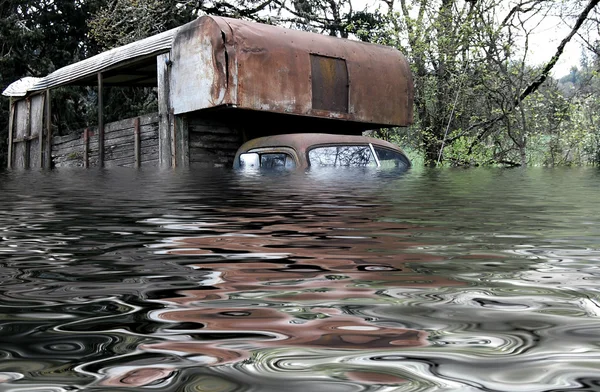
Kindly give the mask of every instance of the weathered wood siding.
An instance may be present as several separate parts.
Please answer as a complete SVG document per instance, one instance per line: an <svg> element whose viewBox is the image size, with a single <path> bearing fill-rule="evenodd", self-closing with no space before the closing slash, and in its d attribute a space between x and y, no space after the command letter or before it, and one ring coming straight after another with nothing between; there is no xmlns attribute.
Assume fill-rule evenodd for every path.
<svg viewBox="0 0 600 392"><path fill-rule="evenodd" d="M40 135L43 136L44 104L45 95L35 95L25 99L15 102L15 117L10 130L11 134L12 152L12 161L10 167L19 168L39 168L43 159L43 145L40 151Z"/></svg>
<svg viewBox="0 0 600 392"><path fill-rule="evenodd" d="M27 140L29 136L28 134L29 122L29 100L21 100L16 102L16 117L14 133L14 168L29 168L29 146Z"/></svg>
<svg viewBox="0 0 600 392"><path fill-rule="evenodd" d="M104 130L104 167L111 167L122 166L134 168L136 159L135 122L136 118L128 119L106 124ZM76 133L65 136L57 136L53 138L52 153L54 167L85 167L86 146L85 129ZM159 154L158 124L159 119L157 114L139 116L140 132L139 144L140 148L140 166L158 166ZM98 167L99 149L97 127L90 127L88 133L88 153L89 167Z"/></svg>
<svg viewBox="0 0 600 392"><path fill-rule="evenodd" d="M188 129L189 133L189 157L190 167L231 167L237 150L243 142L242 130L215 120L203 118L198 114L193 113L187 116Z"/></svg>
<svg viewBox="0 0 600 392"><path fill-rule="evenodd" d="M41 140L43 144L43 139L40 138L40 133L43 137L44 127L44 109L45 95L38 95L31 98L29 136L30 136L29 149L30 150L29 157L29 167L34 168L38 168L42 167L43 157L43 145L40 145Z"/></svg>

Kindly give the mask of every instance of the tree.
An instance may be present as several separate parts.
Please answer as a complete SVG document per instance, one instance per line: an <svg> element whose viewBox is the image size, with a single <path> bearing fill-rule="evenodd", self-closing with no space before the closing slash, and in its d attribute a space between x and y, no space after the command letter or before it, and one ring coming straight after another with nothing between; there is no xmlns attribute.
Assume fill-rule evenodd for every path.
<svg viewBox="0 0 600 392"><path fill-rule="evenodd" d="M2 44L0 48L0 87L3 91L9 84L25 76L44 76L57 69L96 53L97 49L88 39L86 22L92 14L96 12L96 7L101 5L101 1L87 2L80 0L29 0L25 1L5 0L0 5L0 37ZM62 101L73 102L75 105L61 105L54 113L57 117L79 120L81 111L81 103L79 98L75 99L73 94L67 90L62 90L56 98ZM0 100L0 158L6 163L6 144L8 128L8 99L2 96Z"/></svg>
<svg viewBox="0 0 600 392"><path fill-rule="evenodd" d="M418 127L421 132L421 142L427 164L434 165L443 158L442 149L457 142L463 146L468 139L470 145L463 153L463 163L469 163L475 151L483 145L489 144L497 132L503 132L519 151L519 165L527 164L528 129L528 112L531 108L525 100L544 84L567 44L596 7L598 0L590 1L581 9L571 31L560 44L551 60L536 71L528 66L527 49L530 36L541 20L549 14L558 1L548 0L516 0L508 3L498 0L463 1L459 0L400 0L400 19L396 24L395 33L401 36L397 41L406 43L405 49L413 66L416 87L415 100ZM392 13L393 0L386 0Z"/></svg>

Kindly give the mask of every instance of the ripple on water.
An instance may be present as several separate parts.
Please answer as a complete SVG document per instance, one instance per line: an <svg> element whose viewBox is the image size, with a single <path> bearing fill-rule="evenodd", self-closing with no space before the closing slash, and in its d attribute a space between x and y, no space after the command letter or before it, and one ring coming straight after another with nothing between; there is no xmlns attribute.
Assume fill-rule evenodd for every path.
<svg viewBox="0 0 600 392"><path fill-rule="evenodd" d="M541 391L598 389L600 355L598 278L600 209L597 199L599 172L592 170L529 170L516 171L486 170L414 170L399 177L375 172L303 173L245 176L229 172L62 171L0 174L2 210L0 220L0 391L132 390L197 391L450 391Z"/></svg>

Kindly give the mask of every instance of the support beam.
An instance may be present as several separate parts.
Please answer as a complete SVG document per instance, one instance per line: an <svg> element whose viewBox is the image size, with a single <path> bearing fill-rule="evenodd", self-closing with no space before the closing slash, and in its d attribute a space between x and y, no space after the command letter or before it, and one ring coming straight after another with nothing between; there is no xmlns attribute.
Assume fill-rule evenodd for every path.
<svg viewBox="0 0 600 392"><path fill-rule="evenodd" d="M134 167L136 168L140 168L141 164L141 154L140 125L140 119L138 116L134 121Z"/></svg>
<svg viewBox="0 0 600 392"><path fill-rule="evenodd" d="M157 74L158 96L159 131L159 168L168 168L173 166L172 159L172 129L170 97L170 83L169 79L170 75L170 54L162 54L157 57Z"/></svg>
<svg viewBox="0 0 600 392"><path fill-rule="evenodd" d="M89 142L90 130L89 128L85 128L83 132L83 144L84 149L83 160L84 168L89 168Z"/></svg>
<svg viewBox="0 0 600 392"><path fill-rule="evenodd" d="M177 153L176 160L176 166L185 168L189 167L189 133L188 122L186 116L184 115L177 116L173 115L174 119L174 135L176 142L177 147L176 148Z"/></svg>
<svg viewBox="0 0 600 392"><path fill-rule="evenodd" d="M44 165L43 156L44 151L43 146L43 123L40 118L39 128L37 129L38 133L38 153L39 169L43 169ZM44 106L45 102L45 95L41 96L42 102L42 106ZM43 120L43 108L41 114ZM36 124L38 124L37 122L36 120Z"/></svg>
<svg viewBox="0 0 600 392"><path fill-rule="evenodd" d="M50 91L48 88L46 91L45 105L46 123L46 156L45 158L46 162L45 166L48 170L52 168L52 155L51 157L52 149L52 132L51 109L51 96Z"/></svg>
<svg viewBox="0 0 600 392"><path fill-rule="evenodd" d="M8 157L7 168L12 170L13 162L13 132L15 112L16 105L12 97L10 99L9 116L8 139Z"/></svg>
<svg viewBox="0 0 600 392"><path fill-rule="evenodd" d="M29 169L31 160L31 145L30 141L31 131L31 107L32 105L31 100L31 96L26 99L26 111L24 137L23 147L24 149L24 160L23 164L25 169Z"/></svg>
<svg viewBox="0 0 600 392"><path fill-rule="evenodd" d="M104 165L104 157L105 153L104 148L104 121L103 98L103 77L102 73L98 73L98 136L98 166L102 168Z"/></svg>

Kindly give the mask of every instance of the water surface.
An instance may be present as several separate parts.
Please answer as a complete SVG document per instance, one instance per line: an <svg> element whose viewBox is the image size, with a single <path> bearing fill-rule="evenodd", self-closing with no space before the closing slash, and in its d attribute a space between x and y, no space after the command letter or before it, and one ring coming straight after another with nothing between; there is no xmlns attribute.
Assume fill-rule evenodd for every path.
<svg viewBox="0 0 600 392"><path fill-rule="evenodd" d="M61 170L50 172L10 172L0 174L0 391L387 391L531 391L600 390L600 202L600 171L596 169L534 169L414 170L404 173L366 171L248 174L225 171L185 172Z"/></svg>

